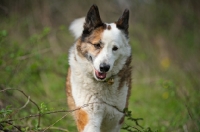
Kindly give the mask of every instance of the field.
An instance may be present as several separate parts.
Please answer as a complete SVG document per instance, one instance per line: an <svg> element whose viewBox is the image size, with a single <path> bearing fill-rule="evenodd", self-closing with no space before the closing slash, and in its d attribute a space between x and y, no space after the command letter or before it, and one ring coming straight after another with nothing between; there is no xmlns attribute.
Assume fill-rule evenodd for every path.
<svg viewBox="0 0 200 132"><path fill-rule="evenodd" d="M79 0L75 1L65 0L55 1L51 0L47 1L29 1L21 0L17 1L5 0L0 1L0 131L49 131L56 132L63 131L76 132L76 126L67 107L65 89L65 83L68 66L68 51L74 40L68 29L70 22L79 17L85 16L90 6L95 2L99 7L100 13L103 21L108 22L116 21L122 13L125 8L129 8L131 13L129 28L129 33L130 43L132 47L132 63L133 67L132 76L132 92L129 105L128 114L122 132L130 132L134 131L141 132L200 132L200 56L200 10L199 8L200 2L188 1L176 1L169 0L169 2L153 0L148 1L144 0L129 1L129 0L122 1L118 0L114 1L96 1L88 0L87 2Z"/></svg>

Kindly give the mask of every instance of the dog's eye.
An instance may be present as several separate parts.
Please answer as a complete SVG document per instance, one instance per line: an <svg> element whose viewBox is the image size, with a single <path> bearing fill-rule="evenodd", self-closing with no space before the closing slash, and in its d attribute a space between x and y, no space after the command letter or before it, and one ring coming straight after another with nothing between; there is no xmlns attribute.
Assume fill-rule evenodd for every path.
<svg viewBox="0 0 200 132"><path fill-rule="evenodd" d="M96 49L100 49L101 48L101 44L99 42L98 44L94 44L94 46Z"/></svg>
<svg viewBox="0 0 200 132"><path fill-rule="evenodd" d="M119 47L115 46L111 49L114 51L118 50L118 48Z"/></svg>

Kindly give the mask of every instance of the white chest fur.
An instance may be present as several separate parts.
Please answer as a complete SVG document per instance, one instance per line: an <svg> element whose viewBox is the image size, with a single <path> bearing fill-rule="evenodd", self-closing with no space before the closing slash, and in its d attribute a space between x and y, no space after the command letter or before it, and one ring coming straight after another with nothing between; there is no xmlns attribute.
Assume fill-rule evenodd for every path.
<svg viewBox="0 0 200 132"><path fill-rule="evenodd" d="M125 84L121 87L119 89L119 77L115 76L114 78L114 82L113 84L109 84L106 82L99 82L94 79L88 77L83 74L85 73L80 73L72 71L71 77L72 89L72 94L74 98L77 107L78 105L79 107L86 104L96 103L100 103L100 104L104 103L113 107L117 107L115 108L120 110L118 111L123 111L124 108L126 103L126 99L128 88L129 87Z"/></svg>

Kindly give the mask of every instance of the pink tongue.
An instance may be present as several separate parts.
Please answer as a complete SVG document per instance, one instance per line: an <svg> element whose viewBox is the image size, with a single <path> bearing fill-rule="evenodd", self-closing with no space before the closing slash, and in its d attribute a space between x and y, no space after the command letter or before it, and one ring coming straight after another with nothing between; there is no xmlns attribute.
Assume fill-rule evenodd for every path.
<svg viewBox="0 0 200 132"><path fill-rule="evenodd" d="M95 70L96 76L101 79L107 78L106 77L106 73L102 73L97 71L98 70Z"/></svg>

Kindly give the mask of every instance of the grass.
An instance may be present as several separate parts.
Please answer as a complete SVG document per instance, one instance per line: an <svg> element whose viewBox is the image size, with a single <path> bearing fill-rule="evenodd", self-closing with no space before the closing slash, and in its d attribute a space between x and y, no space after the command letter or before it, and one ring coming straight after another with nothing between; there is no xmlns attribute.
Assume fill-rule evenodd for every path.
<svg viewBox="0 0 200 132"><path fill-rule="evenodd" d="M200 122L199 101L200 97L199 92L199 57L199 45L195 44L199 42L197 30L191 30L185 26L181 29L183 32L176 34L168 29L173 20L174 16L170 16L171 11L166 14L171 18L164 29L161 25L168 20L161 19L162 11L156 15L151 17L159 17L160 23L152 23L159 26L153 28L144 22L144 20L140 23L136 21L135 25L130 24L130 43L132 47L133 58L132 62L133 68L132 93L129 105L130 116L134 118L144 118L138 121L143 128L151 128L152 131L167 132L183 132L191 131L195 132L200 131ZM18 21L19 16L2 17L3 22L0 23L0 89L11 88L16 88L25 92L39 107L42 113L61 110L67 110L65 90L65 83L68 65L68 51L74 40L71 36L66 26L61 24L57 26L40 26L43 28L38 28L36 24L26 17L22 18ZM0 130L2 127L2 121L10 119L17 119L38 113L36 106L29 101L23 94L18 91L8 90L4 92L0 92ZM43 115L41 118L40 128L52 127L47 131L62 131L61 128L72 132L76 131L76 127L72 118L68 112L66 118L60 119L67 114L64 112L55 112L55 113ZM17 126L20 125L24 126L24 131L41 131L37 128L38 122L38 118L32 117L13 123ZM136 127L142 131L149 131L141 128L132 121L127 118L126 124ZM14 127L4 123L9 130ZM24 105L26 106L19 111L16 111ZM188 23L192 22L193 18L190 19ZM122 130L122 132L126 132L128 130Z"/></svg>

